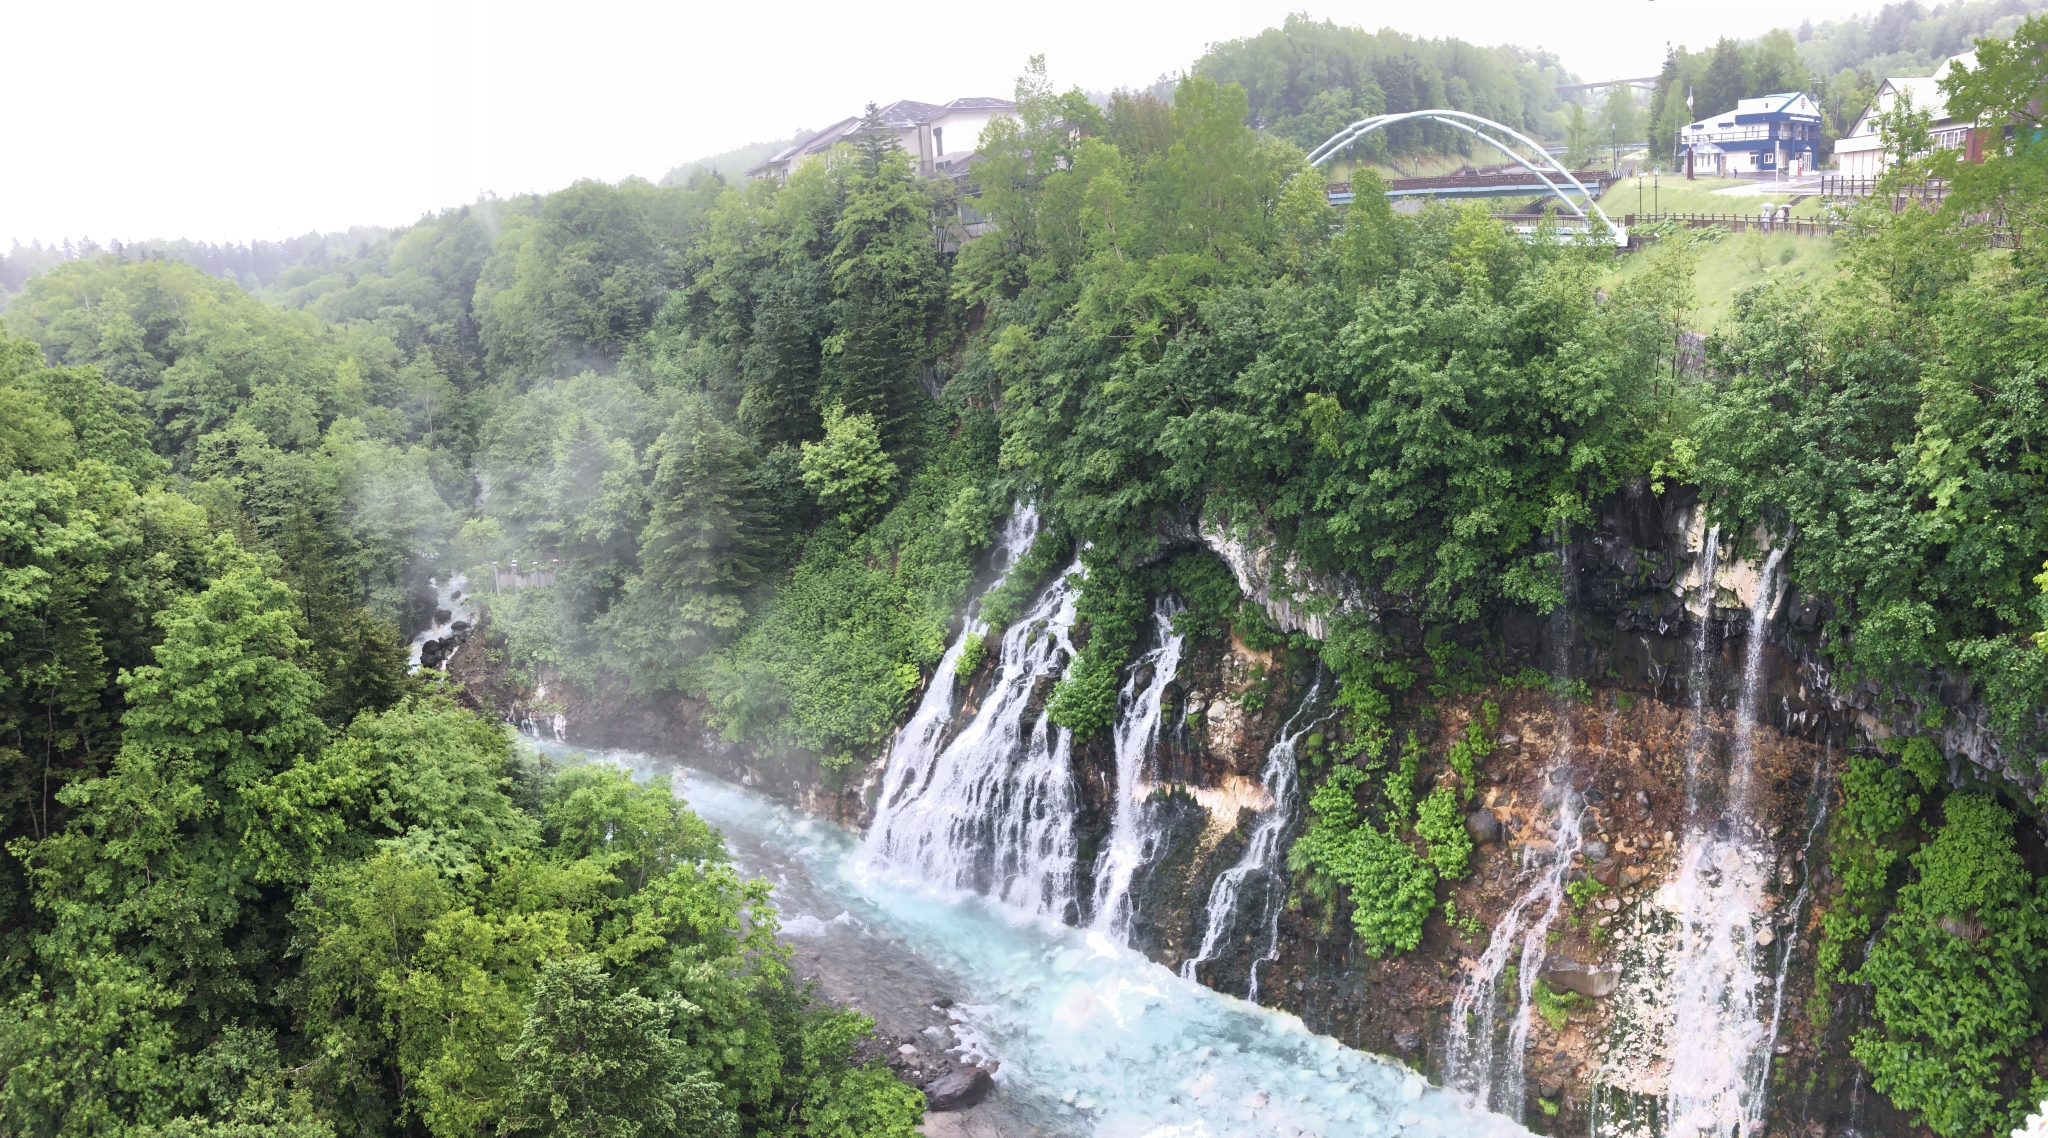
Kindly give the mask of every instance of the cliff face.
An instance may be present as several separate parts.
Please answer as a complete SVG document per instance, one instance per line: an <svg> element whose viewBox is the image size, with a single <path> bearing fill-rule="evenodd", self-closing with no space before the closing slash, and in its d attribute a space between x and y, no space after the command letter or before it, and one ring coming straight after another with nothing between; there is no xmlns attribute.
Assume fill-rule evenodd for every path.
<svg viewBox="0 0 2048 1138"><path fill-rule="evenodd" d="M1572 602L1561 614L1510 614L1466 637L1523 682L1479 691L1413 691L1397 696L1394 738L1419 741L1423 781L1450 781L1446 751L1491 701L1499 714L1466 809L1479 847L1468 877L1439 887L1460 920L1431 915L1418 949L1377 960L1362 952L1343 893L1323 898L1283 867L1286 847L1304 826L1307 790L1346 749L1327 705L1333 685L1310 651L1191 641L1158 698L1158 736L1123 789L1109 732L1073 745L1075 870L1070 920L1089 924L1121 794L1130 793L1147 852L1128 887L1131 945L1213 988L1298 1013L1310 1028L1414 1064L1440 1081L1473 1089L1542 1132L1661 1133L1666 1099L1703 1063L1682 1006L1701 961L1680 940L1701 889L1746 888L1737 918L1754 948L1749 1012L1764 1087L1771 1133L1911 1134L1912 1127L1858 1079L1847 1042L1865 1021L1858 991L1843 986L1825 1008L1812 1001L1818 915L1836 887L1825 870L1827 822L1840 761L1942 706L1950 781L2030 794L2032 784L2011 774L1962 684L1931 676L1920 700L1882 702L1873 688L1839 689L1819 649L1826 602L1774 582L1761 535L1715 541L1690 495L1619 494L1563 549ZM544 675L532 686L505 680L487 619L451 666L475 705L550 733L557 713L575 744L663 753L855 827L871 819L887 754L866 767L830 772L802 752L764 753L721 740L692 699L579 688ZM1365 611L1420 652L1419 633L1356 584L1273 563L1256 545L1212 526L1201 534L1281 627L1321 636L1332 613ZM993 660L957 687L948 735L970 719L997 680ZM1687 866L1689 831L1740 847L1724 864ZM1269 764L1279 746L1299 781L1279 800ZM1040 678L1020 722L1034 724L1054 680ZM1276 875L1246 869L1277 843ZM2023 827L2029 858L2048 859L2038 832ZM1532 1002L1534 968L1556 996ZM1558 830L1566 805L1580 821L1568 837Z"/></svg>

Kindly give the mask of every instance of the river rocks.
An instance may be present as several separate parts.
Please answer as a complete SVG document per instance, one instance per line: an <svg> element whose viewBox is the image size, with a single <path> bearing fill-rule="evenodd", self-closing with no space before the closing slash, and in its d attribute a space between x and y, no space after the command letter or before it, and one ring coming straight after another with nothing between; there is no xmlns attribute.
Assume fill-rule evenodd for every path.
<svg viewBox="0 0 2048 1138"><path fill-rule="evenodd" d="M1610 969L1602 969L1559 955L1552 955L1546 961L1538 977L1555 987L1574 992L1590 998L1604 998L1614 992L1619 978L1618 972Z"/></svg>
<svg viewBox="0 0 2048 1138"><path fill-rule="evenodd" d="M1589 877L1606 887L1615 888L1619 882L1621 867L1615 859L1609 857L1600 861L1589 870Z"/></svg>
<svg viewBox="0 0 2048 1138"><path fill-rule="evenodd" d="M1596 839L1585 841L1581 848L1581 852L1588 863L1597 863L1609 857L1609 848L1606 843Z"/></svg>
<svg viewBox="0 0 2048 1138"><path fill-rule="evenodd" d="M1481 809L1467 816L1465 820L1465 826L1470 836L1476 845L1498 844L1501 840L1502 834L1501 822L1491 809Z"/></svg>
<svg viewBox="0 0 2048 1138"><path fill-rule="evenodd" d="M993 1090L993 1079L987 1071L978 1067L961 1067L949 1072L933 1080L924 1087L928 1110L938 1112L959 1111L983 1102Z"/></svg>

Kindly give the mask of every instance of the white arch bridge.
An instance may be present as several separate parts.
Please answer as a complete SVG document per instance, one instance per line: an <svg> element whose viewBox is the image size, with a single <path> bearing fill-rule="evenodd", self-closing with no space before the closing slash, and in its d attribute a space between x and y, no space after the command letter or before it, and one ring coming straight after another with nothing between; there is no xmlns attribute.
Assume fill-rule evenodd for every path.
<svg viewBox="0 0 2048 1138"><path fill-rule="evenodd" d="M1627 244L1626 232L1614 225L1595 200L1597 195L1537 142L1502 124L1467 112L1445 109L1431 109L1378 115L1349 124L1309 154L1309 163L1320 167L1339 152L1365 136L1395 124L1411 121L1430 121L1459 130L1490 145L1526 171L1530 179L1513 185L1487 185L1488 196L1553 195L1579 224L1573 227L1597 234L1604 230L1617 244ZM1538 156L1534 162L1488 131L1498 132ZM1413 191L1413 194L1456 194L1456 189L1449 188ZM1516 227L1530 231L1535 227Z"/></svg>

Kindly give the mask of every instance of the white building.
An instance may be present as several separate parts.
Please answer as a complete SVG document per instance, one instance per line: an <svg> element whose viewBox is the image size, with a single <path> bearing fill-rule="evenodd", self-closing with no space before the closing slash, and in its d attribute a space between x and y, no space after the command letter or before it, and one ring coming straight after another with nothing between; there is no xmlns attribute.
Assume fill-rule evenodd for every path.
<svg viewBox="0 0 2048 1138"><path fill-rule="evenodd" d="M879 108L879 116L885 130L895 134L902 149L916 157L920 173L930 175L975 151L982 129L995 117L1013 115L1016 105L1009 100L987 97L966 97L941 105L904 100ZM862 133L862 115L839 121L747 170L749 178L785 178L804 158L825 151Z"/></svg>
<svg viewBox="0 0 2048 1138"><path fill-rule="evenodd" d="M1889 164L1879 127L1879 118L1894 107L1902 92L1909 95L1912 108L1931 112L1934 149L1971 149L1970 160L1981 161L1981 156L1972 145L1972 123L1956 121L1949 116L1939 85L1955 64L1974 65L1974 51L1944 61L1933 75L1924 77L1894 77L1883 80L1871 105L1862 113L1849 132L1835 143L1834 154L1842 175L1875 178Z"/></svg>
<svg viewBox="0 0 2048 1138"><path fill-rule="evenodd" d="M1812 169L1820 146L1821 110L1809 95L1799 92L1784 92L1742 100L1732 109L1682 127L1675 142L1677 164L1689 173L1731 175Z"/></svg>

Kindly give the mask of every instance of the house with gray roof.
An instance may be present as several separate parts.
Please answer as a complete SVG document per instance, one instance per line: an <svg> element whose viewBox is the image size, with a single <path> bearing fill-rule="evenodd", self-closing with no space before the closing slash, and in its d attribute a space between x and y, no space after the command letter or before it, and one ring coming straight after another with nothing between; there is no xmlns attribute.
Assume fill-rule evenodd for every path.
<svg viewBox="0 0 2048 1138"><path fill-rule="evenodd" d="M915 157L920 173L929 176L957 168L976 148L981 132L992 118L1015 114L1015 103L994 97L965 97L941 105L903 99L877 109L883 131L894 134L901 148ZM748 177L786 179L795 166L808 157L826 152L841 142L850 142L863 131L863 116L846 117L747 170Z"/></svg>

